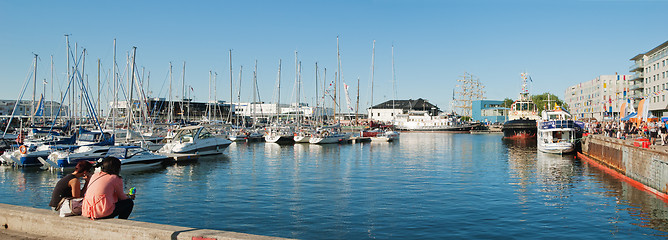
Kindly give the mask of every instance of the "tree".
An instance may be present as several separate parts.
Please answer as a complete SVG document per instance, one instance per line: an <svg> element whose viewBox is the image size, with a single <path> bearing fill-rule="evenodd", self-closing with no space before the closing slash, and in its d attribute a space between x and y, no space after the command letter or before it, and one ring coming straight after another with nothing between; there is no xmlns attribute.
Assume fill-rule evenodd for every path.
<svg viewBox="0 0 668 240"><path fill-rule="evenodd" d="M504 102L503 105L505 108L510 108L511 106L514 101L515 100L513 100L509 98L506 98L502 101Z"/></svg>
<svg viewBox="0 0 668 240"><path fill-rule="evenodd" d="M555 95L553 94L548 93L544 93L539 95L534 95L531 97L533 101L536 105L539 113L540 112L541 112L547 108L549 103L549 107L554 110L555 104L564 108L567 109L568 106L560 99ZM548 101L548 95L549 97L549 102Z"/></svg>

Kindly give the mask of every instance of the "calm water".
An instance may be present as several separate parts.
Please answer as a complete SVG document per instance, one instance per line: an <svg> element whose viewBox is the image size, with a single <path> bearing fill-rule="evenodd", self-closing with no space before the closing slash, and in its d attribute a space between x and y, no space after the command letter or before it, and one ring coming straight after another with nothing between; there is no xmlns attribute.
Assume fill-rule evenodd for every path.
<svg viewBox="0 0 668 240"><path fill-rule="evenodd" d="M233 143L222 156L203 158L197 163L167 167L156 171L124 175L125 187L137 187L137 199L130 219L166 224L233 231L264 235L308 239L439 239L454 238L513 239L562 239L566 238L589 239L662 239L668 237L668 205L649 194L635 189L570 156L560 156L537 153L535 148L502 141L500 135L479 135L436 133L403 133L399 143L370 143L350 145L305 145L283 146L261 143ZM47 209L52 188L62 174L44 171L1 168L0 173L0 202Z"/></svg>

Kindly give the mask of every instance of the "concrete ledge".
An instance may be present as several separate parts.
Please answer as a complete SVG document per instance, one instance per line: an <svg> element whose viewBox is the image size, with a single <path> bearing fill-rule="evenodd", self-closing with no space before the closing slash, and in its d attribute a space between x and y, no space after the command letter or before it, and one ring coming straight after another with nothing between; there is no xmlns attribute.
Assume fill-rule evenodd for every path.
<svg viewBox="0 0 668 240"><path fill-rule="evenodd" d="M174 239L182 240L203 239L255 240L276 239L284 239L280 238L216 230L191 228L144 222L116 219L93 220L80 216L60 218L54 211L27 207L4 204L0 204L0 229L5 229L13 231L65 239Z"/></svg>

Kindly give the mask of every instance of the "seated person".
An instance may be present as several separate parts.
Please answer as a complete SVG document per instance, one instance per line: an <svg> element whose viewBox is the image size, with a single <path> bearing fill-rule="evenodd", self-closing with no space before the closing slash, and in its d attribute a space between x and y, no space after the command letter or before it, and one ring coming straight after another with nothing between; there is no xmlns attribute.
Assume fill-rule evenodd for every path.
<svg viewBox="0 0 668 240"><path fill-rule="evenodd" d="M67 175L58 181L53 191L51 200L49 204L55 211L59 206L60 203L63 198L76 198L83 197L86 190L86 185L88 185L88 180L92 173L91 171L93 166L90 162L86 161L80 161L75 167L75 171L72 173ZM79 178L83 178L86 182L82 191L81 184Z"/></svg>
<svg viewBox="0 0 668 240"><path fill-rule="evenodd" d="M115 218L117 215L119 219L127 219L132 211L134 203L133 204L134 195L129 196L124 193L123 182L121 176L119 176L121 168L121 164L120 160L114 157L105 157L102 161L101 171L92 175L86 194L83 201L82 211L82 215L94 219Z"/></svg>

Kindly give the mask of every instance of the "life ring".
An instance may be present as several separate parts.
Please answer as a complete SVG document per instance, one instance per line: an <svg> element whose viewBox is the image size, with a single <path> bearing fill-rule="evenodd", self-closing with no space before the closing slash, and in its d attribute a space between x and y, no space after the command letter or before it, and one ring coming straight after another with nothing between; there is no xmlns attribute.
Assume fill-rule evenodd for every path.
<svg viewBox="0 0 668 240"><path fill-rule="evenodd" d="M19 148L19 152L22 154L26 154L27 152L27 147L25 145L21 145Z"/></svg>

